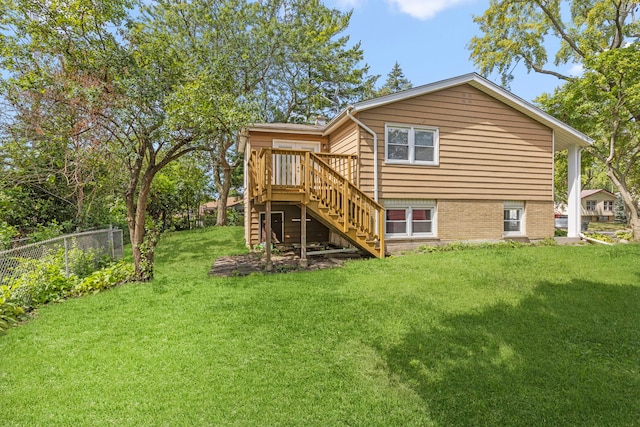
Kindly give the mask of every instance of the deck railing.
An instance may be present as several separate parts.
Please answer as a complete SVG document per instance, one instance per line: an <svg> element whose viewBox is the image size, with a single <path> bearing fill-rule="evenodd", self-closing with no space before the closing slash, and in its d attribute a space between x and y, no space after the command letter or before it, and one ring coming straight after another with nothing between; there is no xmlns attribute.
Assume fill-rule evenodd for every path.
<svg viewBox="0 0 640 427"><path fill-rule="evenodd" d="M321 209L341 224L342 232L346 233L353 228L360 237L369 242L382 242L384 230L384 210L382 206L355 186L347 176L353 177L353 156L321 154L300 150L264 148L257 152L252 152L249 161L249 194L251 198L258 197L263 200L274 200L274 193L288 193L295 192L301 194L302 202L307 204L312 200L317 200ZM331 166L336 165L338 170ZM340 169L346 173L340 173Z"/></svg>

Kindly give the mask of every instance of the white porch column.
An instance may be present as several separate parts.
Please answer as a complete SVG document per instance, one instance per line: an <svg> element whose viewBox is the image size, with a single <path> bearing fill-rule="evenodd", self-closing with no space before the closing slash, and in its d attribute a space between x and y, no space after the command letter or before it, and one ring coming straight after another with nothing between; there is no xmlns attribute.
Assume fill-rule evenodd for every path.
<svg viewBox="0 0 640 427"><path fill-rule="evenodd" d="M578 238L581 231L581 200L580 196L581 190L581 157L580 148L576 145L571 145L568 149L568 204L567 208L568 218L568 224L567 237Z"/></svg>

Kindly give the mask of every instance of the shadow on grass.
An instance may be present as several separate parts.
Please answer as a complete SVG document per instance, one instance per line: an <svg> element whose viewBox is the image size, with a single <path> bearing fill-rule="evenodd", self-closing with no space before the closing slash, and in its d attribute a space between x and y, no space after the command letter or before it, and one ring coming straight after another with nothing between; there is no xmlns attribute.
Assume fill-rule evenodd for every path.
<svg viewBox="0 0 640 427"><path fill-rule="evenodd" d="M607 285L580 280L565 284L541 283L533 294L516 305L501 303L483 311L446 318L436 329L414 330L397 346L382 351L391 372L410 384L423 399L433 417L443 425L614 425L619 426L640 425L640 400L637 395L640 387L640 287Z"/></svg>

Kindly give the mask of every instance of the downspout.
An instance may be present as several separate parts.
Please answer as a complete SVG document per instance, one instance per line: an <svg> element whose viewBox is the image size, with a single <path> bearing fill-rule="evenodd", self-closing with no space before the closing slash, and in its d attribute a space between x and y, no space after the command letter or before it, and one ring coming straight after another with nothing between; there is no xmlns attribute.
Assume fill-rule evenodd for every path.
<svg viewBox="0 0 640 427"><path fill-rule="evenodd" d="M374 172L374 186L373 190L374 196L374 200L378 203L378 138L376 133L359 120L349 113L354 106L350 106L346 111L346 115L354 122L362 128L367 132L373 136L373 144Z"/></svg>

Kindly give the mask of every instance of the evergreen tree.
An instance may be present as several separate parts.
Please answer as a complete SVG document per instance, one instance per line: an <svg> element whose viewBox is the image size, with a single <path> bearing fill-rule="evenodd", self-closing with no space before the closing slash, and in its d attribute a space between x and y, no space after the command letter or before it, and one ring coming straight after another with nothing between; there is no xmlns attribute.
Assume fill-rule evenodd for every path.
<svg viewBox="0 0 640 427"><path fill-rule="evenodd" d="M380 89L377 94L378 96L382 96L395 93L409 89L413 87L412 83L406 78L398 62L396 61L392 69L387 76L387 79L383 85Z"/></svg>
<svg viewBox="0 0 640 427"><path fill-rule="evenodd" d="M627 214L625 208L624 202L621 197L619 193L616 196L616 200L614 206L614 221L617 223L627 224L628 220Z"/></svg>

